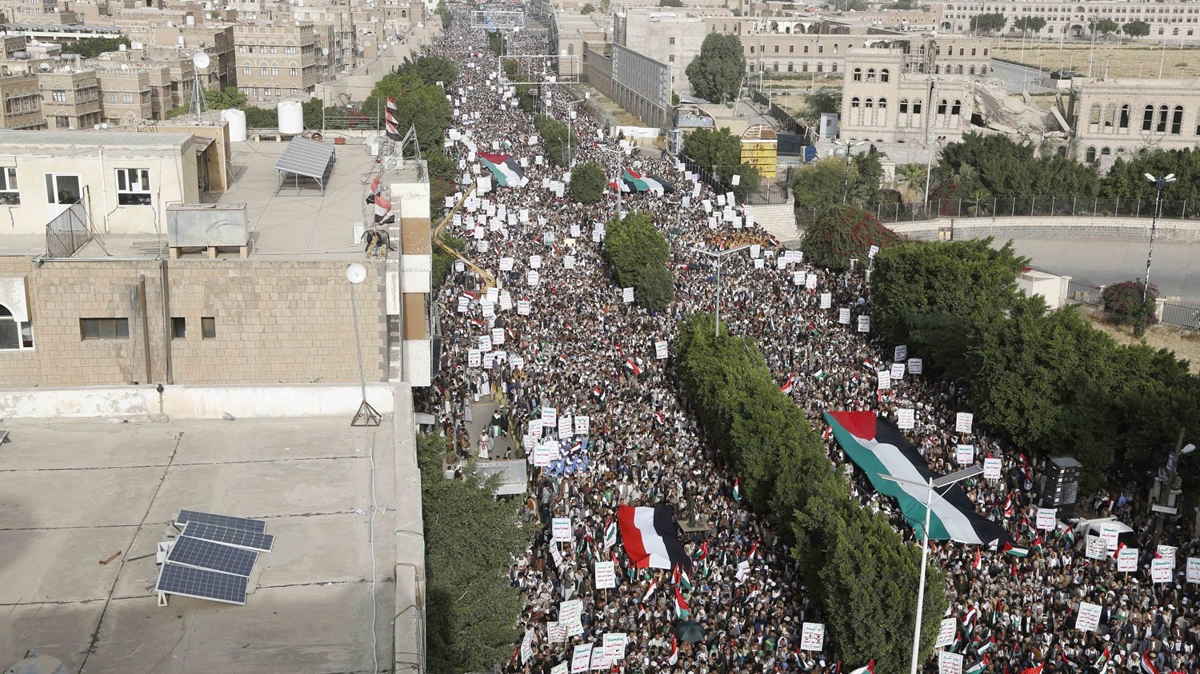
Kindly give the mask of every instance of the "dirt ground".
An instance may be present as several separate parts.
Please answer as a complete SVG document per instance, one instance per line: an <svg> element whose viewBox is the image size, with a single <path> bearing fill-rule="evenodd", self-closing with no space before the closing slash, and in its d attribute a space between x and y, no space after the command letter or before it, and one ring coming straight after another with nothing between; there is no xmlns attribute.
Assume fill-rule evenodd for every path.
<svg viewBox="0 0 1200 674"><path fill-rule="evenodd" d="M1111 78L1158 77L1161 62L1163 78L1200 78L1200 49L1168 44L1165 50L1159 45L1122 40L1122 44L1103 42L1096 43L1092 74L1100 77L1106 73ZM1049 71L1064 68L1087 76L1091 44L1060 44L1048 41L1040 42L1026 40L1023 53L1021 40L1003 40L993 49L992 56Z"/></svg>
<svg viewBox="0 0 1200 674"><path fill-rule="evenodd" d="M1200 374L1200 333L1182 330L1176 326L1159 324L1150 328L1145 335L1146 344L1154 348L1165 348L1173 351L1178 358L1190 361L1191 373ZM1107 333L1121 344L1135 344L1140 342L1133 336L1131 328L1124 326L1115 326L1105 321L1102 312L1096 309L1085 308L1083 314L1093 326Z"/></svg>

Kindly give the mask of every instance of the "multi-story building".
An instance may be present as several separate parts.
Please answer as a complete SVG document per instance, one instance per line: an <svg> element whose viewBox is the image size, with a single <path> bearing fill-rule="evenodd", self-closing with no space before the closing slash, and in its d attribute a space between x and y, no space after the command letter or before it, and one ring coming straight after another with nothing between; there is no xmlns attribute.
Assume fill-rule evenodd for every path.
<svg viewBox="0 0 1200 674"><path fill-rule="evenodd" d="M238 88L252 104L269 105L289 96L301 95L306 98L312 94L318 81L316 57L316 36L312 23L289 23L273 24L268 22L235 25L234 34L235 38Z"/></svg>
<svg viewBox="0 0 1200 674"><path fill-rule="evenodd" d="M665 128L674 120L671 111L671 68L666 64L655 60L637 51L615 43L612 47L611 68L612 76L611 91L612 99L648 126Z"/></svg>
<svg viewBox="0 0 1200 674"><path fill-rule="evenodd" d="M42 95L42 107L47 127L54 129L91 129L102 121L99 82L95 70L75 70L67 68L56 71L38 73L38 85Z"/></svg>
<svg viewBox="0 0 1200 674"><path fill-rule="evenodd" d="M149 72L139 69L133 69L126 67L97 71L101 94L101 103L103 118L109 124L129 124L141 120L158 119L154 116L152 90Z"/></svg>
<svg viewBox="0 0 1200 674"><path fill-rule="evenodd" d="M0 127L15 130L32 130L45 128L45 121L42 110L41 93L38 86L38 76L29 73L4 71L0 73L0 100L3 104L0 108Z"/></svg>
<svg viewBox="0 0 1200 674"><path fill-rule="evenodd" d="M1077 159L1098 165L1106 170L1116 158L1128 159L1143 152L1155 149L1177 150L1194 149L1200 141L1200 80L1144 79L1099 79L1081 82L1073 92L1074 110L1064 111L1074 117L1073 126Z"/></svg>
<svg viewBox="0 0 1200 674"><path fill-rule="evenodd" d="M839 134L843 139L924 144L931 138L944 138L948 142L957 141L969 129L973 102L971 94L972 78L958 76L938 77L912 69L911 54L900 48L869 48L855 47L845 56L850 75L844 79Z"/></svg>
<svg viewBox="0 0 1200 674"><path fill-rule="evenodd" d="M642 8L614 13L613 34L613 43L635 51L651 61L665 65L669 73L667 99L669 104L671 93L675 91L690 91L691 87L685 73L688 64L699 54L706 33L705 19L687 14ZM619 70L614 60L614 79L618 76ZM653 73L648 73L647 78L652 81L656 79Z"/></svg>
<svg viewBox="0 0 1200 674"><path fill-rule="evenodd" d="M1136 1L1090 0L1086 2L960 2L930 3L941 8L940 30L958 33L970 33L970 17L984 13L1003 13L1008 20L1004 32L1020 36L1012 22L1023 17L1039 17L1046 20L1047 25L1038 35L1055 39L1090 37L1089 26L1093 20L1109 19L1119 24L1142 20L1151 25L1148 40L1190 44L1200 41L1200 4L1178 0L1161 2Z"/></svg>

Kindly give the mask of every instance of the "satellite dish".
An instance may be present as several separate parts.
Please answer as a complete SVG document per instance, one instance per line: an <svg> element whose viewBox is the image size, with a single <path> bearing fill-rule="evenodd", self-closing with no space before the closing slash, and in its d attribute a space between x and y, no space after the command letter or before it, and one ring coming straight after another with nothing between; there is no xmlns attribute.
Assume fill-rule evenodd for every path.
<svg viewBox="0 0 1200 674"><path fill-rule="evenodd" d="M193 63L196 68L201 69L207 68L210 64L210 57L206 52L198 51L193 56Z"/></svg>
<svg viewBox="0 0 1200 674"><path fill-rule="evenodd" d="M360 263L355 262L348 266L346 270L346 276L349 282L353 284L359 284L366 278L367 272L364 266Z"/></svg>

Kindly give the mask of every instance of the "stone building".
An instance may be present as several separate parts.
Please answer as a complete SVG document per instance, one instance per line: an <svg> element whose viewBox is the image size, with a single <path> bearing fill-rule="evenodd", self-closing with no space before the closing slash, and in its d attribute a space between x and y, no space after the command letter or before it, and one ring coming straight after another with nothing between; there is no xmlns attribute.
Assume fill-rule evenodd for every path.
<svg viewBox="0 0 1200 674"><path fill-rule="evenodd" d="M1140 20L1150 24L1150 36L1146 40L1176 44L1193 44L1200 40L1200 6L1193 2L1171 1L1164 2L1096 0L1084 2L1034 2L1022 0L1015 2L958 2L930 3L933 7L941 7L939 30L963 34L970 33L970 17L984 13L1003 13L1008 20L1004 32L1018 38L1020 34L1012 23L1020 17L1042 17L1048 24L1037 36L1059 41L1069 38L1091 38L1089 27L1093 20L1109 19L1121 25Z"/></svg>
<svg viewBox="0 0 1200 674"><path fill-rule="evenodd" d="M944 138L948 142L957 141L970 127L972 105L971 78L958 76L938 77L911 71L908 53L901 49L853 48L846 57L850 72L843 82L842 108L839 123L839 136L844 139L886 142L911 142L925 144L931 138Z"/></svg>
<svg viewBox="0 0 1200 674"><path fill-rule="evenodd" d="M1074 130L1076 159L1097 164L1106 170L1116 158L1128 158L1153 149L1194 149L1200 141L1200 80L1144 79L1098 79L1082 82L1074 92Z"/></svg>
<svg viewBox="0 0 1200 674"><path fill-rule="evenodd" d="M77 70L65 68L57 71L37 73L38 81L42 96L42 108L47 126L52 129L91 129L102 120L99 82L95 70Z"/></svg>
<svg viewBox="0 0 1200 674"><path fill-rule="evenodd" d="M42 129L46 127L42 109L41 94L38 87L38 76L29 73L5 71L0 74L0 100L3 104L0 108L0 127L13 130L27 130Z"/></svg>
<svg viewBox="0 0 1200 674"><path fill-rule="evenodd" d="M306 100L313 93L318 80L316 52L316 35L312 23L273 22L244 23L235 26L234 35L236 48L237 86L251 104L269 106L287 97L301 96Z"/></svg>

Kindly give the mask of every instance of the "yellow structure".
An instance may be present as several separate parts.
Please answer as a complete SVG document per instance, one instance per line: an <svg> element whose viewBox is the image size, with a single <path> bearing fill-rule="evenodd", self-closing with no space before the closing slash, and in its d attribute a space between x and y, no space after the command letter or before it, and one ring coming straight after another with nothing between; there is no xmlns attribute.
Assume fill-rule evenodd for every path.
<svg viewBox="0 0 1200 674"><path fill-rule="evenodd" d="M765 125L752 125L741 135L741 161L755 166L758 170L761 177L765 179L773 179L776 175L778 144L778 137L776 131Z"/></svg>

